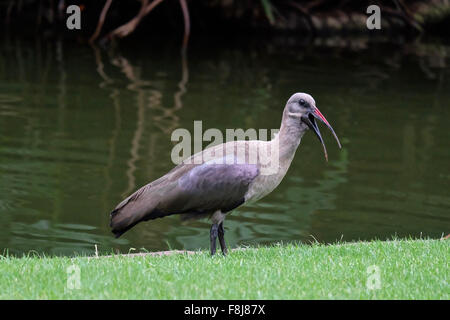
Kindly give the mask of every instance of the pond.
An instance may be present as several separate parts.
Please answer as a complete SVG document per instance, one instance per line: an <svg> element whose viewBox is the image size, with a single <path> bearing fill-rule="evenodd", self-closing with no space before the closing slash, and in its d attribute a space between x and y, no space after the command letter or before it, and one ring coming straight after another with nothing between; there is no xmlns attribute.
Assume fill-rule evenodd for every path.
<svg viewBox="0 0 450 320"><path fill-rule="evenodd" d="M195 120L202 120L203 129L217 128L224 132L228 128L279 129L283 107L290 95L298 91L310 93L341 139L344 148L339 151L331 134L323 127L322 134L328 147L329 163L325 161L321 145L310 131L305 135L286 177L275 191L255 204L238 208L226 219L225 226L229 246L293 242L309 243L416 237L438 238L449 233L450 225L450 80L450 45L434 40L423 42L395 42L384 40L327 38L301 44L296 38L256 39L248 42L229 39L193 39L185 55L181 54L177 43L161 40L146 44L129 40L109 49L93 47L69 41L36 39L27 40L12 37L3 39L0 45L0 249L11 254L35 252L57 255L93 254L96 245L101 252L208 248L210 223L206 220L184 222L176 215L140 224L117 240L112 236L109 226L109 212L125 197L141 186L160 177L172 168L171 151L176 143L171 141L171 134L177 127L193 131Z"/></svg>

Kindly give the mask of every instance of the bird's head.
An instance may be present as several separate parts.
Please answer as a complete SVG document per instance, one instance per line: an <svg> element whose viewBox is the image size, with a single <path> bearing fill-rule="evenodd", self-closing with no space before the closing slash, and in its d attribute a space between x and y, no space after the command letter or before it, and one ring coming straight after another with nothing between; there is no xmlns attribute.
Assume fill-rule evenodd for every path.
<svg viewBox="0 0 450 320"><path fill-rule="evenodd" d="M338 144L339 148L341 148L340 142L336 134L330 124L316 106L315 101L311 95L304 93L296 93L291 96L287 103L285 110L286 116L292 121L300 121L297 123L306 125L306 127L312 130L318 138L321 143L323 147L326 160L328 159L327 151L318 126L317 127L316 119L325 124L332 133L336 140Z"/></svg>

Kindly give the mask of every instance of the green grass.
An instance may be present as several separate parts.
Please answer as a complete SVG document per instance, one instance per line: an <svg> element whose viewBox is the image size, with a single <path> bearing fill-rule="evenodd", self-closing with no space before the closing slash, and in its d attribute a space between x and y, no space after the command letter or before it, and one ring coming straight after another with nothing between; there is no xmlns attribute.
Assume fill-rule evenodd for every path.
<svg viewBox="0 0 450 320"><path fill-rule="evenodd" d="M433 240L395 240L386 242L379 241L329 245L276 245L269 247L250 248L232 252L226 257L219 255L212 257L204 251L191 255L181 254L159 257L150 256L140 257L130 257L118 256L110 258L64 257L0 257L0 298L5 299L449 299L449 241ZM68 279L67 267L76 265L80 272L80 289L67 289ZM378 266L380 289L369 290L366 285L370 272L369 266ZM76 276L76 271L69 271L69 276Z"/></svg>

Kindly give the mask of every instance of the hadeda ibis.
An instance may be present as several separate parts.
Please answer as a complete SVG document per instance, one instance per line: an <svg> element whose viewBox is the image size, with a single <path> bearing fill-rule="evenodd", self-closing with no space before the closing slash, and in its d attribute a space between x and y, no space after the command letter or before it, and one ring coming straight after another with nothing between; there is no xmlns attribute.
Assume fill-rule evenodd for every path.
<svg viewBox="0 0 450 320"><path fill-rule="evenodd" d="M223 222L227 214L238 207L260 199L275 189L284 177L293 159L294 155L303 135L308 129L312 130L321 142L326 159L328 159L326 148L315 119L325 124L333 134L340 148L339 140L332 127L316 106L313 97L305 93L296 93L289 98L284 109L279 133L270 141L250 140L233 141L206 149L194 155L160 178L142 187L120 203L111 213L111 229L117 238L138 223L175 214L182 214L188 217L210 217L212 224L210 231L210 249L213 256L216 251L216 240L218 236L223 255L227 253L227 248L225 243ZM276 163L276 170L264 170L267 163ZM271 150L263 153L257 150ZM268 156L272 161L263 158Z"/></svg>

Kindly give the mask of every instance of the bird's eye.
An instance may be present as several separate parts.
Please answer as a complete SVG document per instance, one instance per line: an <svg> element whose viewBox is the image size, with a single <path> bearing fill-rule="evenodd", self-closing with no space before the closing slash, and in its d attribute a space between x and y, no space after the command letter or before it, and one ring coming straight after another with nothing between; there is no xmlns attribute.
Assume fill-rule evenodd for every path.
<svg viewBox="0 0 450 320"><path fill-rule="evenodd" d="M304 106L306 104L305 100L301 99L300 98L299 103L300 105Z"/></svg>

